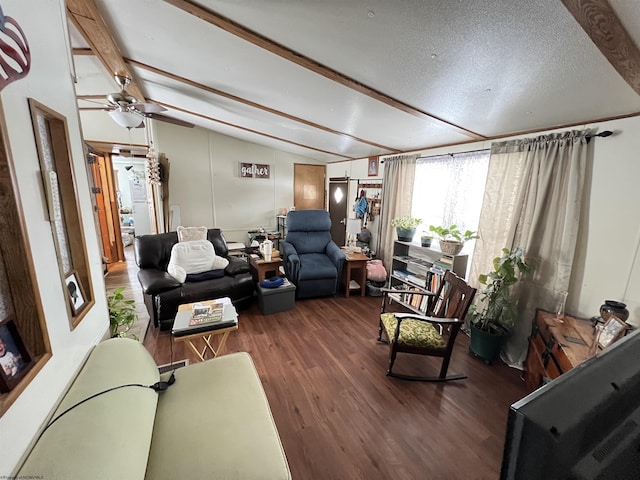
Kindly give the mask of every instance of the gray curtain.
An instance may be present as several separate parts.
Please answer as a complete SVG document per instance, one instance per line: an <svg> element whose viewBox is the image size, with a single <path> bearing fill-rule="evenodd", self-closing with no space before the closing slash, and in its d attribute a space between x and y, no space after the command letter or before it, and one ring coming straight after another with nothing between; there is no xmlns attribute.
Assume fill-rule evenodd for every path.
<svg viewBox="0 0 640 480"><path fill-rule="evenodd" d="M395 217L411 215L416 163L418 155L399 155L384 159L384 177L382 192L382 203L378 236L378 246L377 257L381 258L388 272L391 271L391 264L393 253L393 243L396 238L395 229L391 226L391 222Z"/></svg>
<svg viewBox="0 0 640 480"><path fill-rule="evenodd" d="M500 254L503 247L512 248L521 246L532 271L514 292L518 296L520 317L502 352L503 361L520 369L526 357L528 338L536 307L553 310L560 295L568 290L576 248L583 198L587 160L587 131L571 131L532 138L494 143L492 147L486 186L479 224L479 239L476 243L470 274L470 282L477 286L477 275L492 270L492 259Z"/></svg>

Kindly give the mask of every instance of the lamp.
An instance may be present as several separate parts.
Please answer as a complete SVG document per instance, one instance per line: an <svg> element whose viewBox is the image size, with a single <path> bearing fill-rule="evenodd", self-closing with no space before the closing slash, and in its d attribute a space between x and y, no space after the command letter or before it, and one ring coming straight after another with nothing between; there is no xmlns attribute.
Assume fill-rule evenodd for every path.
<svg viewBox="0 0 640 480"><path fill-rule="evenodd" d="M346 227L347 241L348 251L351 253L355 251L355 247L357 234L361 232L361 223L360 219L348 218L346 220Z"/></svg>
<svg viewBox="0 0 640 480"><path fill-rule="evenodd" d="M137 114L130 111L118 109L108 112L112 119L119 125L128 129L133 128L140 126L143 121L140 115Z"/></svg>

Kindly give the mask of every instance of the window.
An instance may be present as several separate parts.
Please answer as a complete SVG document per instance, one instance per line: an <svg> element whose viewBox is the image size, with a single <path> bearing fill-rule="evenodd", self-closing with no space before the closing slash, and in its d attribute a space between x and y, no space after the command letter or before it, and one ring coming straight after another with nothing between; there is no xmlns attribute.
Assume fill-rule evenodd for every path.
<svg viewBox="0 0 640 480"><path fill-rule="evenodd" d="M423 231L427 231L430 225L440 225L448 227L453 224L457 225L461 230L477 230L487 174L490 150L477 151L428 157L417 159L412 208L412 215L423 220L422 227ZM466 243L463 252L470 255L473 250L473 241Z"/></svg>

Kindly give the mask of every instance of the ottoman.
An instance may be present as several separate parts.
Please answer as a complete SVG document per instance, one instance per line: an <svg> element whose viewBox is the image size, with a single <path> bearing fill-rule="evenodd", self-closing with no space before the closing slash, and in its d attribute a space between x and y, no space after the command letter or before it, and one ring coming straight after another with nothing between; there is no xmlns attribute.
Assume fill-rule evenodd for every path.
<svg viewBox="0 0 640 480"><path fill-rule="evenodd" d="M276 288L267 288L257 285L257 291L260 310L265 315L287 311L295 308L295 285L285 280L285 284Z"/></svg>

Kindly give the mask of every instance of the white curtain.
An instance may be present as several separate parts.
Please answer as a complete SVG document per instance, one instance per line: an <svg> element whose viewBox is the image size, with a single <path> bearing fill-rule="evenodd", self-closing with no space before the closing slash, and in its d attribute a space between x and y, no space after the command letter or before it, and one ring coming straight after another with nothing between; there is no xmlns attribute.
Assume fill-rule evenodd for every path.
<svg viewBox="0 0 640 480"><path fill-rule="evenodd" d="M378 248L377 257L382 259L387 271L391 271L391 264L393 253L393 243L396 238L395 230L391 225L391 221L397 217L411 215L412 202L417 155L399 155L384 159L384 177L382 193L382 203L378 236Z"/></svg>
<svg viewBox="0 0 640 480"><path fill-rule="evenodd" d="M492 146L485 193L479 223L479 233L470 273L470 282L477 286L477 275L491 271L493 258L500 255L502 247L511 248L521 246L533 271L519 285L514 293L518 296L520 317L502 352L502 359L512 366L521 367L526 357L528 339L536 306L552 311L562 291L568 292L582 207L587 159L587 131L571 131L532 138L495 143Z"/></svg>

